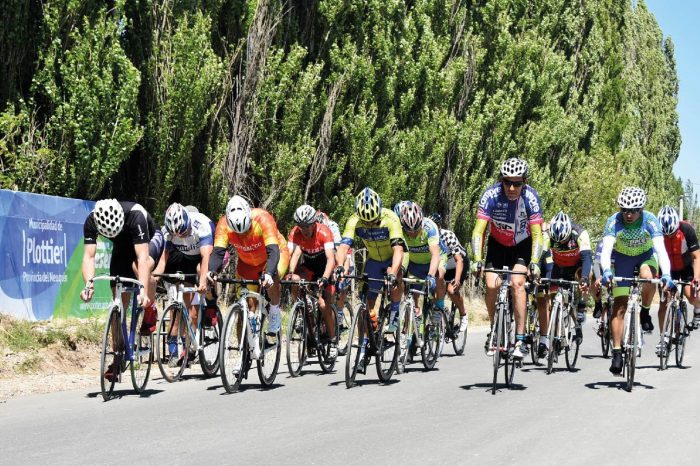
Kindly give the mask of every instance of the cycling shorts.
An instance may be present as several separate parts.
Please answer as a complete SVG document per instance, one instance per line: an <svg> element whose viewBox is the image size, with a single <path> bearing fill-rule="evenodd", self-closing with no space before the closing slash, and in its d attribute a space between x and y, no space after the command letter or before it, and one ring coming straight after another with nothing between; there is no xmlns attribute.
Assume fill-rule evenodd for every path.
<svg viewBox="0 0 700 466"><path fill-rule="evenodd" d="M135 263L137 259L135 249L132 247L120 254L112 254L110 264L110 275L136 279L136 275L134 272ZM165 246L165 242L163 234L161 230L156 230L148 245L149 249L149 256L154 262L154 267L159 261Z"/></svg>
<svg viewBox="0 0 700 466"><path fill-rule="evenodd" d="M683 269L671 272L672 279L676 280L687 281L692 281L694 278L694 271L692 265L691 265Z"/></svg>
<svg viewBox="0 0 700 466"><path fill-rule="evenodd" d="M530 259L532 255L532 239L530 236L515 246L505 246L497 242L493 237L489 236L488 241L488 248L485 261L487 268L491 268L500 269L507 266L511 271L517 263L526 267L530 263Z"/></svg>
<svg viewBox="0 0 700 466"><path fill-rule="evenodd" d="M378 261L371 259L367 259L364 269L364 273L370 278L377 279L383 279L386 273L386 269L392 266L392 259L384 261ZM367 291L367 298L372 299L378 295L382 288L382 283L370 281L372 282L368 282Z"/></svg>
<svg viewBox="0 0 700 466"><path fill-rule="evenodd" d="M166 273L172 273L181 272L185 274L197 274L197 267L201 261L201 255L187 255L175 249L168 252L168 259L164 271Z"/></svg>
<svg viewBox="0 0 700 466"><path fill-rule="evenodd" d="M612 251L612 258L614 263L613 272L615 276L628 277L632 277L636 267L641 268L644 264L652 268L652 274L656 274L658 267L657 261L653 249L650 249L643 254L636 256L628 256L616 251ZM623 281L614 284L613 293L613 297L628 296L630 291L630 281Z"/></svg>

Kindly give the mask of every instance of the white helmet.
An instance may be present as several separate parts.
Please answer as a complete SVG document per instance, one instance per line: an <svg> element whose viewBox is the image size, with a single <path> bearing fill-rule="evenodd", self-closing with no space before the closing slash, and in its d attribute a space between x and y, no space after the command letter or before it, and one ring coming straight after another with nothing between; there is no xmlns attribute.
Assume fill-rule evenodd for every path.
<svg viewBox="0 0 700 466"><path fill-rule="evenodd" d="M680 221L679 215L673 207L666 205L658 212L658 218L661 225L662 231L664 235L672 235L678 230Z"/></svg>
<svg viewBox="0 0 700 466"><path fill-rule="evenodd" d="M242 234L247 232L251 226L251 211L249 203L243 198L241 196L235 195L229 201L226 207L226 215L228 226L237 233Z"/></svg>
<svg viewBox="0 0 700 466"><path fill-rule="evenodd" d="M506 160L502 163L500 171L501 177L520 177L527 178L528 174L528 165L526 161L517 157L513 157Z"/></svg>
<svg viewBox="0 0 700 466"><path fill-rule="evenodd" d="M568 240L572 231L572 226L570 218L568 215L561 211L551 220L549 227L549 233L550 237L554 242L561 243Z"/></svg>
<svg viewBox="0 0 700 466"><path fill-rule="evenodd" d="M172 235L181 236L187 233L190 229L191 224L187 210L180 203L172 203L167 210L165 214L165 226L167 231Z"/></svg>
<svg viewBox="0 0 700 466"><path fill-rule="evenodd" d="M399 217L401 217L401 211L404 204L409 202L411 201L400 201L394 205L393 210L395 214Z"/></svg>
<svg viewBox="0 0 700 466"><path fill-rule="evenodd" d="M93 212L93 217L99 234L108 238L114 238L122 231L125 218L124 211L120 203L115 199L104 199L96 202Z"/></svg>
<svg viewBox="0 0 700 466"><path fill-rule="evenodd" d="M646 203L647 199L645 191L638 187L624 187L617 198L617 202L620 208L625 209L642 209Z"/></svg>
<svg viewBox="0 0 700 466"><path fill-rule="evenodd" d="M382 203L381 199L378 193L377 193L367 186L356 196L356 201L355 205L358 216L362 221L368 223L376 221L381 216Z"/></svg>
<svg viewBox="0 0 700 466"><path fill-rule="evenodd" d="M422 210L418 204L411 201L404 201L400 208L400 220L404 229L411 232L417 231L423 227L423 215Z"/></svg>
<svg viewBox="0 0 700 466"><path fill-rule="evenodd" d="M309 226L317 221L317 214L316 209L309 205L305 204L297 208L294 214L294 222L301 226Z"/></svg>

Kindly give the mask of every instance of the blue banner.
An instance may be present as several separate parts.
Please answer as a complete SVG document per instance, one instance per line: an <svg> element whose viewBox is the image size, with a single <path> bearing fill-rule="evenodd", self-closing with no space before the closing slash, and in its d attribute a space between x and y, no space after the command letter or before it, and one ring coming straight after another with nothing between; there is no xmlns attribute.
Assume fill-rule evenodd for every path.
<svg viewBox="0 0 700 466"><path fill-rule="evenodd" d="M78 297L84 285L81 271L83 248L83 223L96 203L88 201L4 190L0 190L0 255L2 262L0 269L0 312L29 320L42 320L71 315L83 317L105 309L111 298L109 290L102 289L91 303L82 303ZM100 241L96 263L98 273L107 271L111 254L111 241Z"/></svg>

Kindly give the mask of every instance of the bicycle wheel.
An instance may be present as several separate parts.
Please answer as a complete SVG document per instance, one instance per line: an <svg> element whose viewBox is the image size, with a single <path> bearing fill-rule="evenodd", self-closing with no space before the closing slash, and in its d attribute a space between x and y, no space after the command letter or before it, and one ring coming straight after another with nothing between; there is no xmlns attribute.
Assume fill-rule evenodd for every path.
<svg viewBox="0 0 700 466"><path fill-rule="evenodd" d="M675 357L676 359L676 364L678 368L683 368L683 361L688 333L687 310L685 301L681 301L679 307L679 312L677 316L678 321L675 327L677 329Z"/></svg>
<svg viewBox="0 0 700 466"><path fill-rule="evenodd" d="M361 361L364 356L364 352L362 346L365 338L366 324L361 326L361 320L365 319L366 309L364 304L359 304L357 310L358 311L354 314L349 333L346 355L345 376L346 387L351 388L355 383L355 378Z"/></svg>
<svg viewBox="0 0 700 466"><path fill-rule="evenodd" d="M380 381L384 383L388 382L395 371L400 350L400 325L393 331L388 331L390 314L388 305L380 314L380 322L378 327L377 342L376 364L377 374Z"/></svg>
<svg viewBox="0 0 700 466"><path fill-rule="evenodd" d="M187 324L181 305L177 303L172 303L166 308L161 317L157 327L156 342L156 360L160 371L164 379L169 382L174 382L180 379L186 367L189 353L189 338L186 337L188 331Z"/></svg>
<svg viewBox="0 0 700 466"><path fill-rule="evenodd" d="M221 377L225 390L229 393L233 393L238 390L245 373L247 353L248 350L246 337L247 319L242 308L238 303L231 306L222 333L222 343L220 346L220 353Z"/></svg>
<svg viewBox="0 0 700 466"><path fill-rule="evenodd" d="M604 358L608 358L610 352L611 344L611 333L610 326L611 311L607 302L603 306L603 310L601 314L601 317L603 320L602 324L603 328L602 335L600 335L601 345L602 354Z"/></svg>
<svg viewBox="0 0 700 466"><path fill-rule="evenodd" d="M637 331L637 311L633 310L629 320L630 323L629 334L625 350L626 356L625 364L627 369L626 386L628 392L631 392L633 388L636 364L638 344Z"/></svg>
<svg viewBox="0 0 700 466"><path fill-rule="evenodd" d="M344 303L342 319L339 319L338 340L338 355L341 356L346 355L349 338L350 330L352 324L354 312L349 302Z"/></svg>
<svg viewBox="0 0 700 466"><path fill-rule="evenodd" d="M667 369L670 353L674 327L673 322L675 321L674 316L676 312L676 306L674 305L668 308L665 316L663 326L660 330L660 338L658 351L660 371Z"/></svg>
<svg viewBox="0 0 700 466"><path fill-rule="evenodd" d="M534 365L538 365L539 361L538 354L538 346L540 339L540 332L539 321L538 316L536 312L532 312L528 309L528 322L527 326L528 334L530 337L530 352L531 360Z"/></svg>
<svg viewBox="0 0 700 466"><path fill-rule="evenodd" d="M101 391L104 401L109 401L112 397L115 384L119 378L124 364L124 352L123 335L120 323L120 312L118 306L113 306L109 314L103 337L100 364L100 375Z"/></svg>
<svg viewBox="0 0 700 466"><path fill-rule="evenodd" d="M561 304L559 302L555 302L551 311L551 317L548 325L548 341L547 368L547 374L551 374L553 371L553 365L555 361L558 350L557 329L560 324L559 320L560 316L560 308Z"/></svg>
<svg viewBox="0 0 700 466"><path fill-rule="evenodd" d="M305 307L303 301L297 301L292 308L288 325L287 340L286 344L287 354L287 365L291 376L296 377L300 375L306 360L306 345L308 328L305 317Z"/></svg>
<svg viewBox="0 0 700 466"><path fill-rule="evenodd" d="M506 387L511 388L514 376L516 364L516 360L512 355L512 351L515 345L515 334L514 323L512 319L512 314L508 314L504 320L503 326L504 324L505 347L507 348L505 352L506 357L504 367Z"/></svg>
<svg viewBox="0 0 700 466"><path fill-rule="evenodd" d="M209 326L202 326L200 330L199 343L200 347L199 352L199 362L205 377L211 377L215 376L219 369L220 363L220 345L223 328L223 318L219 309L216 309L216 322Z"/></svg>
<svg viewBox="0 0 700 466"><path fill-rule="evenodd" d="M426 370L433 369L440 354L441 345L444 340L444 329L442 313L438 308L434 306L426 310L427 312L424 322L424 344L421 350L421 359Z"/></svg>
<svg viewBox="0 0 700 466"><path fill-rule="evenodd" d="M467 339L468 325L466 331L460 332L459 330L461 323L461 316L457 310L457 306L453 303L451 307L451 313L452 317L451 322L451 330L453 333L452 343L455 354L459 356L463 355L466 344Z"/></svg>
<svg viewBox="0 0 700 466"><path fill-rule="evenodd" d="M579 341L575 337L575 327L577 323L574 316L571 313L572 309L570 307L565 320L565 333L566 337L565 358L566 364L569 371L573 371L576 365L580 349Z"/></svg>
<svg viewBox="0 0 700 466"><path fill-rule="evenodd" d="M329 333L322 311L320 310L320 306L317 305L316 316L316 339L318 343L318 353L319 365L324 373L328 373L332 371L335 365L338 356L331 358L330 356L330 352L332 344L337 341L338 332L337 313L334 307L330 307L329 311L331 312L332 316L333 325L335 329L335 337L333 338L329 337Z"/></svg>
<svg viewBox="0 0 700 466"><path fill-rule="evenodd" d="M132 384L137 393L142 393L147 385L153 360L152 341L152 335L141 335L141 328L145 312L142 308L138 308L135 312L133 319L137 322L131 325L133 340L131 344L132 360L130 364Z"/></svg>
<svg viewBox="0 0 700 466"><path fill-rule="evenodd" d="M415 311L412 302L405 302L401 309L399 326L401 334L400 335L400 351L399 360L397 366L397 373L400 374L405 372L405 368L408 363L414 329Z"/></svg>
<svg viewBox="0 0 700 466"><path fill-rule="evenodd" d="M268 387L272 385L276 377L278 371L281 354L281 333L279 330L275 333L269 331L269 320L266 313L263 313L260 327L260 335L261 355L257 362L257 370L260 382L263 386Z"/></svg>
<svg viewBox="0 0 700 466"><path fill-rule="evenodd" d="M501 329L502 311L498 308L494 316L494 322L492 327L490 347L493 352L493 379L492 394L495 395L497 388L497 380L501 362L501 352L505 346L504 343L504 336Z"/></svg>

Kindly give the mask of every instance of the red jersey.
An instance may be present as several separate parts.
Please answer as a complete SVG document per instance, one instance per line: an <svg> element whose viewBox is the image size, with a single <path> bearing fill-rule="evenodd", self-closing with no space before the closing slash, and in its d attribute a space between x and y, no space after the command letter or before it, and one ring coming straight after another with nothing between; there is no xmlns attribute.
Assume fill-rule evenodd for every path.
<svg viewBox="0 0 700 466"><path fill-rule="evenodd" d="M673 235L664 236L665 247L669 257L672 271L681 271L692 265L692 253L700 248L695 230L688 222L681 221L677 230Z"/></svg>
<svg viewBox="0 0 700 466"><path fill-rule="evenodd" d="M326 265L326 250L333 250L335 246L333 234L328 227L316 222L314 232L309 238L305 237L298 226L293 227L289 235L289 247L291 251L298 246L302 252L303 262L305 267L315 270L323 269Z"/></svg>

